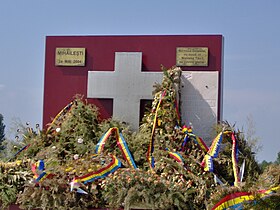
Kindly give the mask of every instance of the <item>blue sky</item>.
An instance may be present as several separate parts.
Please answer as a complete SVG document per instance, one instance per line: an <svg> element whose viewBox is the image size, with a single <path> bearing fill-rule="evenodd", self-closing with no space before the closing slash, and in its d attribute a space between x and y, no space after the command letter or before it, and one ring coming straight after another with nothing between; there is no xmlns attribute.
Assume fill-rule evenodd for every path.
<svg viewBox="0 0 280 210"><path fill-rule="evenodd" d="M248 117L254 122L255 136L259 138L262 151L258 153L258 160L275 160L280 148L280 140L278 132L278 124L280 117L279 105L280 101L280 22L280 1L276 0L265 1L255 0L244 1L240 0L231 1L217 0L208 1L204 0L187 0L169 1L143 0L139 1L119 0L105 0L101 1L91 0L76 1L70 0L62 0L58 1L50 0L2 0L0 8L0 113L4 115L7 135L12 135L12 122L18 119L23 122L30 122L32 126L42 122L43 90L45 43L45 37L49 35L126 35L191 34L221 34L225 37L224 50L224 119L241 128L246 126Z"/></svg>

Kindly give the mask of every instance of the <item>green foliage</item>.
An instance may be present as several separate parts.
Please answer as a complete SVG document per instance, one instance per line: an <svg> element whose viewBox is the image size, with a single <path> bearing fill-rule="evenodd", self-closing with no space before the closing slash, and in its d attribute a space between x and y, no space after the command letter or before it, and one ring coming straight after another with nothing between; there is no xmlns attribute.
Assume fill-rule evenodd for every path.
<svg viewBox="0 0 280 210"><path fill-rule="evenodd" d="M256 196L256 200L255 203L249 203L246 205L246 209L254 208L255 209L268 209L272 210L276 209L280 209L280 187L279 189L280 183L280 165L272 164L265 168L264 172L260 175L258 179L250 189L251 192ZM263 199L258 193L259 190L263 190L266 189L274 189L272 195Z"/></svg>
<svg viewBox="0 0 280 210"><path fill-rule="evenodd" d="M277 155L277 157L275 161L274 162L270 161L268 162L265 160L263 160L260 164L259 162L259 167L260 167L262 172L264 172L268 166L270 166L274 164L279 165L280 165L280 152L278 152Z"/></svg>
<svg viewBox="0 0 280 210"><path fill-rule="evenodd" d="M4 119L2 114L0 114L0 151L4 149L4 147L3 143L5 135L5 126L3 122Z"/></svg>
<svg viewBox="0 0 280 210"><path fill-rule="evenodd" d="M226 121L217 126L217 130L220 131L223 129L235 132L235 137L237 142L238 154L238 158L239 168L245 160L245 168L244 179L247 182L255 182L261 172L261 170L256 160L255 153L251 150L253 150L252 146L248 143L246 137L243 132L231 125ZM214 160L215 168L216 168L215 172L222 178L228 182L231 186L234 182L232 162L232 141L230 135L224 135L222 147L222 151L219 153L219 157Z"/></svg>
<svg viewBox="0 0 280 210"><path fill-rule="evenodd" d="M71 209L75 210L78 209L82 210L88 207L97 207L98 201L97 197L93 194L84 195L82 196L74 191L70 193L69 182L69 177L63 173L57 172L55 176L51 179L47 179L42 183L38 184L34 183L27 183L24 188L23 192L19 194L17 201L21 208L26 209L31 209L38 208L46 210L59 209L67 210Z"/></svg>
<svg viewBox="0 0 280 210"><path fill-rule="evenodd" d="M217 158L214 159L214 173L224 182L224 186L217 186L213 178L213 173L206 172L201 165L206 152L199 147L194 136L190 136L183 151L182 146L186 134L179 125L180 120L174 105L180 95L179 91L181 69L174 67L168 70L163 67L164 76L162 84L157 84L154 93L154 99L151 109L146 112L138 132L133 132L129 129L129 125L110 119L102 121L98 118L98 109L84 100L79 96L56 117L47 130L40 131L38 126L35 130L29 127L21 128L20 132L23 137L14 150L14 155L20 148L27 147L11 159L15 162L0 163L0 201L2 209L15 202L25 209L77 209L98 208L103 207L132 209L130 208L169 209L208 209L226 195L234 192L247 191L256 192L260 189L273 187L279 185L279 168L275 167L260 175L260 169L255 159L255 155L252 150L252 144L248 143L245 135L225 121L217 126L215 135L224 130L235 132L239 151L239 157L238 168L245 159L246 166L243 183L236 187L231 186L234 181L232 162L232 140L226 132L223 136L222 148ZM79 183L79 187L89 194L81 194L70 190L70 184L74 179L99 170L107 166L111 161L111 155L115 155L122 162L122 168L103 179L99 179L87 184ZM100 138L108 129L116 126L122 133L127 143L138 169L131 169L119 148L114 133L107 139L102 154L94 155L96 146ZM30 165L35 166L39 159L45 161L45 171L49 175L41 181L35 183L32 176L42 172L37 168L32 174ZM155 166L152 170L147 161L147 150L152 139L154 147L152 154L155 160ZM275 203L278 194L266 200L271 206L278 207ZM184 162L178 162L171 156L175 153L182 156Z"/></svg>
<svg viewBox="0 0 280 210"><path fill-rule="evenodd" d="M192 199L197 195L197 191L192 184L190 180L186 182L184 181L179 173L171 175L165 173L157 174L152 171L148 171L129 169L122 169L124 170L119 170L105 179L102 185L102 194L108 201L108 207L112 208L125 207L126 210L137 206L142 205L142 208L146 207L153 209L169 209L173 208L184 209L189 209L188 206L195 206Z"/></svg>
<svg viewBox="0 0 280 210"><path fill-rule="evenodd" d="M265 160L263 160L259 165L260 168L262 172L269 166L273 163L272 162L268 162Z"/></svg>
<svg viewBox="0 0 280 210"><path fill-rule="evenodd" d="M0 163L0 208L3 209L7 208L9 204L15 203L18 193L24 189L24 184L27 182L31 181L32 178L31 171L27 171L26 169L29 164L29 161L16 161L18 162L8 163Z"/></svg>
<svg viewBox="0 0 280 210"><path fill-rule="evenodd" d="M277 157L274 163L280 165L280 152L278 152L277 155Z"/></svg>

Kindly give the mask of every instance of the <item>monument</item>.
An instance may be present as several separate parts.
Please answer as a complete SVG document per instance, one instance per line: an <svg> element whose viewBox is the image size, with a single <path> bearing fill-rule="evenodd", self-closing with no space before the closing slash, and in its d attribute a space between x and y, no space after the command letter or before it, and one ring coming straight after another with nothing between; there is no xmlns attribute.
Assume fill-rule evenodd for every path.
<svg viewBox="0 0 280 210"><path fill-rule="evenodd" d="M170 67L176 65L182 68L183 72L181 80L181 101L182 123L187 125L192 123L195 133L205 139L209 138L213 124L222 119L222 92L223 70L223 37L219 35L152 35L150 36L47 36L46 41L45 75L44 94L43 125L47 124L62 108L72 100L75 94L84 95L90 103L97 105L100 109L102 119L112 117L129 123L132 129L137 129L139 125L141 109L145 100L152 99L153 84L161 82L162 74L160 66Z"/></svg>

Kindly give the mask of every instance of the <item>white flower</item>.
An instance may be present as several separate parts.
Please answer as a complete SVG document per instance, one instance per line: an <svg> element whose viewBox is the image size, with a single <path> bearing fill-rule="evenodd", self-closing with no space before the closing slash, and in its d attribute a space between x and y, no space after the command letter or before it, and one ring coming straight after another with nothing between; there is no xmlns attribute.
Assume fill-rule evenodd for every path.
<svg viewBox="0 0 280 210"><path fill-rule="evenodd" d="M61 130L61 128L59 126L57 129L56 127L56 132L60 132Z"/></svg>
<svg viewBox="0 0 280 210"><path fill-rule="evenodd" d="M75 161L76 160L79 158L79 154L75 154L74 157Z"/></svg>
<svg viewBox="0 0 280 210"><path fill-rule="evenodd" d="M79 144L83 143L83 139L82 138L78 138L78 140L77 140Z"/></svg>
<svg viewBox="0 0 280 210"><path fill-rule="evenodd" d="M52 149L56 149L56 146L52 146Z"/></svg>

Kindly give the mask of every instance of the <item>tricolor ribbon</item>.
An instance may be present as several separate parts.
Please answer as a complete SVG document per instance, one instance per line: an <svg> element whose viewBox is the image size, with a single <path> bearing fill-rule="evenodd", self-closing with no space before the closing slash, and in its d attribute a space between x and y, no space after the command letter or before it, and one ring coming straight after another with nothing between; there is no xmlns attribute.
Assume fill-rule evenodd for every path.
<svg viewBox="0 0 280 210"><path fill-rule="evenodd" d="M199 146L203 151L208 152L209 149L203 140L203 139L197 136L194 136L193 139L196 144L199 145ZM191 137L193 136L192 134Z"/></svg>
<svg viewBox="0 0 280 210"><path fill-rule="evenodd" d="M208 151L203 160L202 165L204 165L204 170L207 171L213 172L213 158L215 158L219 155L218 154L222 140L223 134L223 132L220 132L217 136L213 141Z"/></svg>
<svg viewBox="0 0 280 210"><path fill-rule="evenodd" d="M184 165L184 160L180 153L176 152L171 152L167 147L166 149L168 152L169 156L179 163L183 165Z"/></svg>
<svg viewBox="0 0 280 210"><path fill-rule="evenodd" d="M47 178L50 174L45 171L45 167L44 162L43 160L40 160L36 163L31 165L31 169L34 175L35 181L36 183L39 182L43 181L46 177Z"/></svg>
<svg viewBox="0 0 280 210"><path fill-rule="evenodd" d="M154 157L152 155L154 148L154 135L157 122L157 117L159 108L166 93L165 89L164 92L163 90L160 97L160 101L159 99L155 112L155 114L153 124L151 138L148 148L147 155L147 160L150 166L150 168L154 168Z"/></svg>
<svg viewBox="0 0 280 210"><path fill-rule="evenodd" d="M181 151L185 152L183 151L185 151L187 142L190 140L189 137L189 135L187 134L192 133L192 128L190 127L188 127L184 125L182 128L183 133L185 133L185 136L181 147Z"/></svg>
<svg viewBox="0 0 280 210"><path fill-rule="evenodd" d="M106 142L110 136L111 136L114 132L117 143L117 144L123 155L124 159L128 162L131 167L136 168L138 168L137 167L131 154L127 144L122 134L117 127L112 127L114 128L111 128L102 136L97 144L95 152L97 153L95 154L100 154L103 150Z"/></svg>
<svg viewBox="0 0 280 210"><path fill-rule="evenodd" d="M201 164L204 168L205 171L213 172L213 158L215 158L219 155L218 154L222 140L223 133L224 134L231 134L232 144L232 163L234 178L234 186L238 186L238 185L243 178L244 171L245 165L245 161L242 165L242 167L240 172L239 174L238 163L238 155L237 140L236 140L234 132L230 131L225 131L220 133L219 133L217 137L213 140L212 144L209 150L205 156Z"/></svg>
<svg viewBox="0 0 280 210"><path fill-rule="evenodd" d="M219 201L212 209L213 210L217 210L236 209L243 209L243 204L246 202L250 202L255 200L257 198L252 193L246 192L237 192L226 196ZM261 190L257 192L258 196L263 199L272 195L276 192L275 191L279 190L280 186L276 187L275 187L268 190Z"/></svg>
<svg viewBox="0 0 280 210"><path fill-rule="evenodd" d="M184 152L186 149L186 145L189 140L189 138L187 134L185 136L181 147L181 151Z"/></svg>
<svg viewBox="0 0 280 210"><path fill-rule="evenodd" d="M187 142L191 139L192 140L198 145L200 149L206 152L208 152L209 149L205 143L202 138L199 137L194 134L193 133L192 129L191 127L183 126L182 130L185 134L184 140L182 144L182 151L185 151L185 147Z"/></svg>
<svg viewBox="0 0 280 210"><path fill-rule="evenodd" d="M202 165L204 165L204 170L206 171L213 172L214 170L213 164L213 160L211 156L208 154L206 154L203 161Z"/></svg>
<svg viewBox="0 0 280 210"><path fill-rule="evenodd" d="M64 107L55 117L52 121L47 129L46 133L48 134L52 127L55 122L63 115L69 111L70 111L71 108L74 103L74 101L71 102Z"/></svg>
<svg viewBox="0 0 280 210"><path fill-rule="evenodd" d="M240 178L238 173L237 156L238 155L237 148L237 144L235 136L235 135L232 131L231 139L232 137L232 160L233 170L235 182L234 180L234 186L238 186L239 182L240 182Z"/></svg>
<svg viewBox="0 0 280 210"><path fill-rule="evenodd" d="M35 180L36 184L37 182L41 182L46 178L47 178L49 174L47 172L43 171Z"/></svg>
<svg viewBox="0 0 280 210"><path fill-rule="evenodd" d="M113 155L111 156L112 160L108 165L94 172L89 173L83 176L77 177L75 177L75 181L78 182L82 182L85 184L93 181L99 179L103 178L114 172L119 168L121 167L121 161Z"/></svg>
<svg viewBox="0 0 280 210"><path fill-rule="evenodd" d="M222 140L223 134L223 132L220 132L214 140L210 148L209 149L208 153L211 157L215 158L219 155L218 154Z"/></svg>

